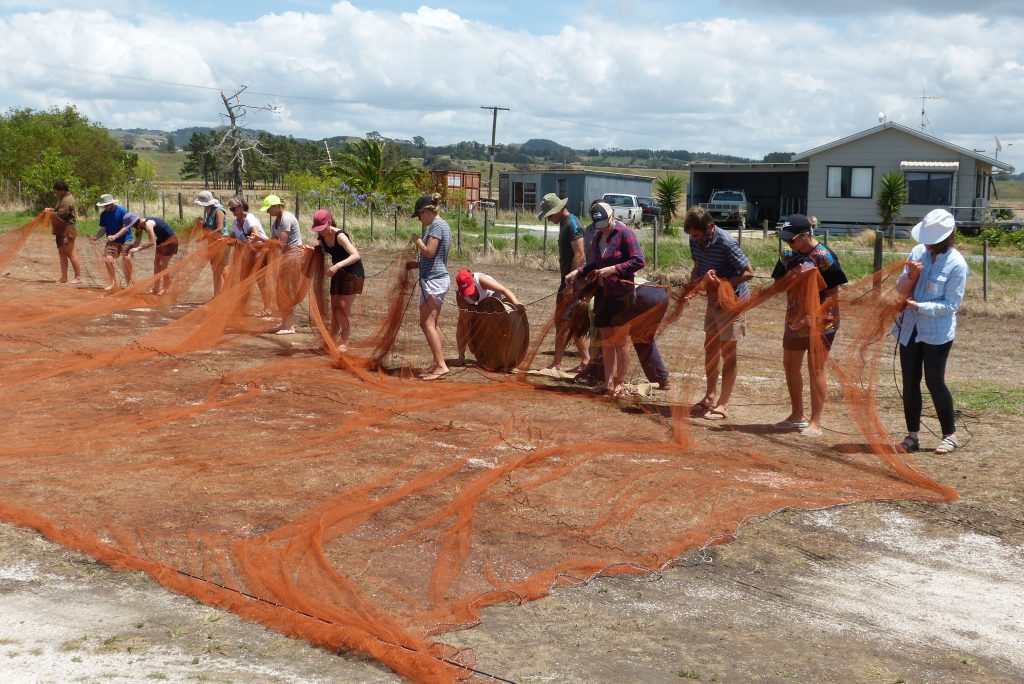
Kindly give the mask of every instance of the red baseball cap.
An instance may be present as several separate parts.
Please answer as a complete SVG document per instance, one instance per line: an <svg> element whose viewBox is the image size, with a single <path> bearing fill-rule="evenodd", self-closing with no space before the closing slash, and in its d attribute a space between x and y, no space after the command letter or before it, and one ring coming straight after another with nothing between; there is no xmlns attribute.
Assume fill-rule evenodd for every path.
<svg viewBox="0 0 1024 684"><path fill-rule="evenodd" d="M312 230L319 233L325 230L329 226L334 224L334 220L332 215L327 209L321 209L314 213L313 218Z"/></svg>
<svg viewBox="0 0 1024 684"><path fill-rule="evenodd" d="M461 295L471 297L476 294L476 290L472 273L467 269L461 269L456 276L456 281L458 289Z"/></svg>

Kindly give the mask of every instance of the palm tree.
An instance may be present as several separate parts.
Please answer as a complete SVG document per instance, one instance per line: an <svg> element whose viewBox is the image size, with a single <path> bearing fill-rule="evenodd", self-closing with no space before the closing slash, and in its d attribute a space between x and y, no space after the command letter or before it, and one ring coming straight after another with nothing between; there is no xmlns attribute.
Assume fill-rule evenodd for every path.
<svg viewBox="0 0 1024 684"><path fill-rule="evenodd" d="M664 229L668 228L673 217L679 213L679 206L685 197L686 183L683 178L674 174L669 174L657 180L654 185L654 192L659 204L664 223Z"/></svg>
<svg viewBox="0 0 1024 684"><path fill-rule="evenodd" d="M395 202L408 193L417 170L398 149L389 143L376 139L361 139L349 144L348 148L337 157L331 170L340 180L357 190L368 198L383 197L388 201Z"/></svg>
<svg viewBox="0 0 1024 684"><path fill-rule="evenodd" d="M877 208L883 231L888 228L890 246L895 241L895 222L899 217L907 198L907 191L906 178L902 172L894 171L883 175L880 179Z"/></svg>

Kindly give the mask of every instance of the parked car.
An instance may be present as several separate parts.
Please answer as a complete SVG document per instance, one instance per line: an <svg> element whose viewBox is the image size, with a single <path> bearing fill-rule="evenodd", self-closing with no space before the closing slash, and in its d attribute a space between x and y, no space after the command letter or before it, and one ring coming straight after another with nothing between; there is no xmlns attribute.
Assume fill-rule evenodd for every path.
<svg viewBox="0 0 1024 684"><path fill-rule="evenodd" d="M616 218L623 222L636 226L642 222L643 210L636 195L612 193L605 193L602 197L602 201L608 204L611 208Z"/></svg>
<svg viewBox="0 0 1024 684"><path fill-rule="evenodd" d="M758 207L755 203L749 202L744 190L714 190L707 203L700 203L700 207L704 208L711 214L717 225L724 226L745 227L758 221Z"/></svg>
<svg viewBox="0 0 1024 684"><path fill-rule="evenodd" d="M656 222L661 213L660 206L658 202L655 198L638 196L637 199L641 206L642 210L642 223L648 223L652 224Z"/></svg>

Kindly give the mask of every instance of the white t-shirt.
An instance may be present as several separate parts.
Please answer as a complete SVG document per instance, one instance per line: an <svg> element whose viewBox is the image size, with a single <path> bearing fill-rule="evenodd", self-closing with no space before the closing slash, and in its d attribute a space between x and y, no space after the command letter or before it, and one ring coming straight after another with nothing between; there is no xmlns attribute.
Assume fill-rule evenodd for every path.
<svg viewBox="0 0 1024 684"><path fill-rule="evenodd" d="M246 241L253 232L259 238L268 239L257 216L251 213L247 213L243 220L235 219L233 226L233 234L235 238L241 241Z"/></svg>
<svg viewBox="0 0 1024 684"><path fill-rule="evenodd" d="M473 283L476 291L474 297L464 296L464 298L468 303L477 304L485 298L496 293L481 286L480 281L480 276L491 277L486 274L479 272L473 272Z"/></svg>

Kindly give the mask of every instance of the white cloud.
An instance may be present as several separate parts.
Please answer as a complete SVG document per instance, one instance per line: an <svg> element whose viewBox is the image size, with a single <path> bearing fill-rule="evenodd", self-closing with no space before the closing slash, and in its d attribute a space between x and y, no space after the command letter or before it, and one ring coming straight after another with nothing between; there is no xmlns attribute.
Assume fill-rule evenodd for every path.
<svg viewBox="0 0 1024 684"><path fill-rule="evenodd" d="M656 24L589 13L554 34L536 35L464 19L449 10L423 7L412 13L365 11L343 1L326 12L285 12L229 24L149 13L132 20L108 11L58 10L15 14L0 18L0 32L8 38L0 51L1 105L43 107L73 101L90 117L110 125L168 128L219 123L220 99L216 91L177 87L166 83L189 83L228 89L249 85L248 103L286 105L278 115L254 111L247 125L309 138L374 131L397 137L424 136L430 144L490 137L490 114L479 105L509 106L513 111L499 117L499 140L515 142L542 136L575 146L682 148L757 157L774 150L800 151L875 125L879 111L908 126L918 125L921 89L940 98L926 102L935 135L968 147L985 147L995 134L1024 148L1024 128L1018 120L1024 86L1024 47L998 37L1018 34L1024 21L1009 15L997 23L975 15L861 15L843 22L759 15L738 19L720 17ZM108 73L135 76L149 81L111 79ZM37 62L74 66L77 71ZM594 124L584 127L557 119Z"/></svg>

